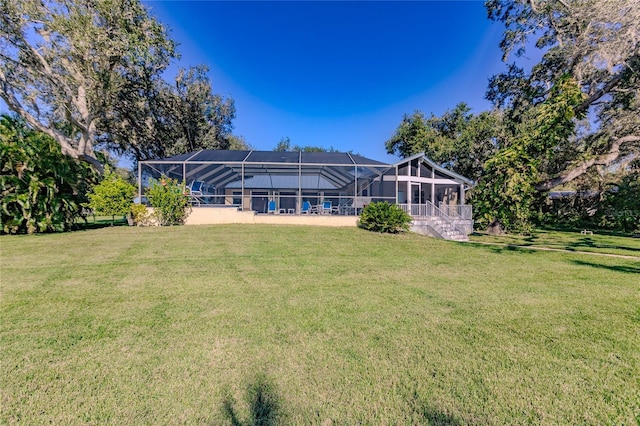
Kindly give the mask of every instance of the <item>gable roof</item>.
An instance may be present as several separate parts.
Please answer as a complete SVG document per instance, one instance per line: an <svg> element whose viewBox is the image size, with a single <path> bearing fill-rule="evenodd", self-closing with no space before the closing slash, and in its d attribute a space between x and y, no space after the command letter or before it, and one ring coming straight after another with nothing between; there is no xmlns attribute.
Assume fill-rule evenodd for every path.
<svg viewBox="0 0 640 426"><path fill-rule="evenodd" d="M399 166L405 163L418 159L432 167L433 169L441 174L451 177L452 179L470 186L476 185L474 181L470 179L456 173L439 165L429 158L425 154L421 153L403 159L394 164L394 166Z"/></svg>

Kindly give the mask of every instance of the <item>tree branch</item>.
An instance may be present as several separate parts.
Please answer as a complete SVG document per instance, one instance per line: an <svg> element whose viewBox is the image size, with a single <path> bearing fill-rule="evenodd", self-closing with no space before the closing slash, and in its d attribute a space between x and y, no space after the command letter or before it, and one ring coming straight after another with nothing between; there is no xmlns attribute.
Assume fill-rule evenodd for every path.
<svg viewBox="0 0 640 426"><path fill-rule="evenodd" d="M623 76L624 70L623 70L617 74L603 87L595 93L590 96L584 101L579 105L575 107L574 111L577 113L586 111L592 103L608 93L622 80Z"/></svg>
<svg viewBox="0 0 640 426"><path fill-rule="evenodd" d="M71 145L63 134L43 124L38 120L27 110L23 106L13 93L8 90L9 86L4 73L0 68L0 96L10 108L24 118L26 122L34 128L46 134L54 139L61 147L62 153L73 158L80 159L91 164L98 172L103 173L103 165L93 156L77 149Z"/></svg>
<svg viewBox="0 0 640 426"><path fill-rule="evenodd" d="M548 191L558 186L571 181L585 173L590 168L597 165L608 166L620 156L620 148L623 144L640 141L640 136L634 135L628 135L614 140L608 152L597 157L586 160L576 166L570 170L563 173L556 177L540 183L536 184L535 188L539 191Z"/></svg>
<svg viewBox="0 0 640 426"><path fill-rule="evenodd" d="M1 88L0 95L10 108L16 112L26 120L30 125L52 137L61 145L63 153L75 158L79 158L79 152L70 144L66 140L60 133L50 128L45 126L41 123L25 108L23 106L13 93L8 90L9 86L4 73L0 68L0 84Z"/></svg>

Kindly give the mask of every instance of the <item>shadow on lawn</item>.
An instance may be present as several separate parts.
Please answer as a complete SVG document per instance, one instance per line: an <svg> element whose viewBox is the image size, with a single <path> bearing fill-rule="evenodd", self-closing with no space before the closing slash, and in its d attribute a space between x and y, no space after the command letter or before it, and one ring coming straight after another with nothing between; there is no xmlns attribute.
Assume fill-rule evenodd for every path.
<svg viewBox="0 0 640 426"><path fill-rule="evenodd" d="M427 421L427 424L435 426L461 426L463 423L448 413L444 413L431 407L425 407L422 414L423 419Z"/></svg>
<svg viewBox="0 0 640 426"><path fill-rule="evenodd" d="M640 266L634 266L612 265L607 265L577 260L571 261L575 264L583 266L588 266L596 268L607 269L618 272L629 273L636 273L636 274L640 273Z"/></svg>
<svg viewBox="0 0 640 426"><path fill-rule="evenodd" d="M610 249L617 249L631 251L640 251L640 247L633 247L617 245L605 244L596 242L595 240L589 237L585 237L575 242L569 243L565 248L572 251L578 251L582 248L587 248Z"/></svg>
<svg viewBox="0 0 640 426"><path fill-rule="evenodd" d="M413 391L410 395L406 395L406 401L410 409L412 419L420 424L425 424L439 426L460 426L467 423L433 405L429 400L429 398L420 395L418 391Z"/></svg>
<svg viewBox="0 0 640 426"><path fill-rule="evenodd" d="M281 424L283 414L282 405L274 385L263 375L258 375L254 381L248 385L246 393L246 401L249 407L249 418L243 422L239 417L235 407L236 400L227 391L222 402L222 413L224 419L234 426L272 426Z"/></svg>

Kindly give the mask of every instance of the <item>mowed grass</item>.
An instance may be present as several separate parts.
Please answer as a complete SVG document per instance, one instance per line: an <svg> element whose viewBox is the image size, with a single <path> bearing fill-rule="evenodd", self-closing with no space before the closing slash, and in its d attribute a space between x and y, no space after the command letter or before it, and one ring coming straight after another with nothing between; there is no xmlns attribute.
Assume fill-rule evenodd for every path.
<svg viewBox="0 0 640 426"><path fill-rule="evenodd" d="M335 424L634 424L640 421L640 260L554 252L533 251L442 241L416 235L379 235L353 228L230 225L159 228L116 227L65 234L1 238L0 367L1 423L50 424Z"/></svg>
<svg viewBox="0 0 640 426"><path fill-rule="evenodd" d="M601 253L640 257L640 236L632 237L625 237L612 235L595 231L591 234L583 234L579 231L566 232L554 230L536 229L530 235L508 234L500 236L490 235L486 233L476 232L470 237L471 241L478 242L536 248L542 247L563 250Z"/></svg>

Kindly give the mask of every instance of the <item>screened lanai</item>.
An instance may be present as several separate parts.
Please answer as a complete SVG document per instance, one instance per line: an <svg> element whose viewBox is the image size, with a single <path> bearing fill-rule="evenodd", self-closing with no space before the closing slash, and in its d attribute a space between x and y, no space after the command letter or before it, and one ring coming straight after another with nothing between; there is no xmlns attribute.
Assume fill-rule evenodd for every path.
<svg viewBox="0 0 640 426"><path fill-rule="evenodd" d="M391 165L350 153L328 152L293 152L205 150L195 153L184 154L160 160L144 161L139 163L139 193L143 194L151 179L159 179L162 175L184 181L191 189L192 204L200 206L231 206L260 213L289 214L321 213L338 214L358 214L363 205L371 201L372 186L383 181L380 177L386 174L395 174L395 168ZM376 200L396 201L395 190L385 192L378 189Z"/></svg>
<svg viewBox="0 0 640 426"><path fill-rule="evenodd" d="M160 160L143 161L139 163L139 194L142 198L151 179L158 179L163 175L186 183L189 187L192 204L201 207L234 207L240 210L269 214L325 214L358 215L364 206L375 201L385 201L398 204L414 215L418 214L425 208L437 205L441 208L464 205L465 191L472 185L471 181L441 167L422 154L401 160L393 165L349 153L333 152L294 152L203 150L195 153L184 154Z"/></svg>

